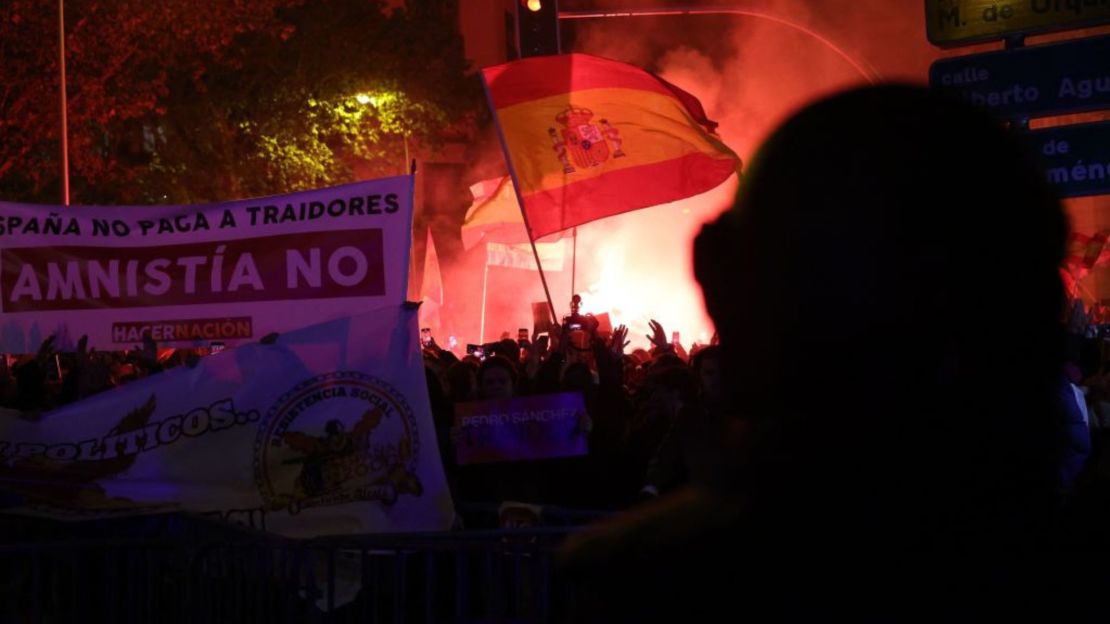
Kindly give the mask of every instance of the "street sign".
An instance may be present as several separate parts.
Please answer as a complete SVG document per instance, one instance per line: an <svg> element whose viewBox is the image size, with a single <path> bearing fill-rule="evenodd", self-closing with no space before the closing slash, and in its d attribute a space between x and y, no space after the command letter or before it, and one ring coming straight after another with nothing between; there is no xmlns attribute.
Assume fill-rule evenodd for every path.
<svg viewBox="0 0 1110 624"><path fill-rule="evenodd" d="M1039 156L1049 181L1058 191L1061 197L1075 197L1110 193L1110 121L1062 126L1032 131L1026 135Z"/></svg>
<svg viewBox="0 0 1110 624"><path fill-rule="evenodd" d="M1110 107L1110 36L1101 36L1048 45L999 51L938 60L930 67L930 85L934 88L963 98L1002 117L1029 117L1078 112Z"/></svg>
<svg viewBox="0 0 1110 624"><path fill-rule="evenodd" d="M1110 0L925 0L928 41L939 46L952 46L1000 38L1013 34L1027 34L1092 26L1110 22Z"/></svg>

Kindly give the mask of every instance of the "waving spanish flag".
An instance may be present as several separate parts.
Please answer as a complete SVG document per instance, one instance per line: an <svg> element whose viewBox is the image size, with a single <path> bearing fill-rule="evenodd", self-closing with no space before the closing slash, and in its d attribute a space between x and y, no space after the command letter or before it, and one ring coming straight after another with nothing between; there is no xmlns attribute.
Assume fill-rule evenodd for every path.
<svg viewBox="0 0 1110 624"><path fill-rule="evenodd" d="M530 58L484 69L482 73L533 239L590 221L699 194L719 185L740 168L740 159L711 130L717 125L707 119L695 97L643 69L584 53Z"/></svg>

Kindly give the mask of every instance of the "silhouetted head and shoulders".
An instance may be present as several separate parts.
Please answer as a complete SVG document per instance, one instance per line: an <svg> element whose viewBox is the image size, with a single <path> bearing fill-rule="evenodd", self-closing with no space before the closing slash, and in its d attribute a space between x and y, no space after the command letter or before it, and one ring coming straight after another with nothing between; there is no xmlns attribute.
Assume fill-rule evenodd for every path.
<svg viewBox="0 0 1110 624"><path fill-rule="evenodd" d="M733 392L725 401L742 434L728 441L732 463L720 492L684 492L572 541L565 553L572 571L591 563L634 570L613 589L671 587L653 614L668 606L726 604L771 607L782 617L835 613L868 617L903 617L922 607L947 615L996 603L1035 581L1024 564L1042 552L1056 505L1055 476L1059 427L1058 395L1063 294L1058 271L1067 228L1062 208L1018 137L979 110L915 87L889 85L839 93L799 111L770 137L750 164L731 209L703 229L694 246L695 272L720 337L723 386Z"/></svg>

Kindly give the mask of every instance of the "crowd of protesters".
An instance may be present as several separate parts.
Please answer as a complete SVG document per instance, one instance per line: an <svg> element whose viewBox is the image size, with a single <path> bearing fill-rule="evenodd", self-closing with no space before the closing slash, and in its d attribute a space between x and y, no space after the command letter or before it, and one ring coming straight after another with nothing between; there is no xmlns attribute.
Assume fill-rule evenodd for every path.
<svg viewBox="0 0 1110 624"><path fill-rule="evenodd" d="M423 351L439 446L456 500L477 503L522 503L599 510L622 509L690 485L716 487L726 471L724 438L741 434L746 422L728 411L717 335L708 345L694 344L688 353L680 343L667 341L663 325L651 320L650 349L628 350L627 327L621 326L608 333L598 332L595 317L578 313L579 298L575 296L569 317L538 340L511 339L506 331L500 340L462 358L430 341ZM1072 497L1078 489L1110 486L1110 324L1095 324L1094 311L1077 298L1069 306L1064 362L1059 389L1061 456L1056 485L1061 496ZM460 466L455 460L458 431L453 409L458 403L558 393L575 392L583 394L589 418L581 424L589 440L587 457Z"/></svg>
<svg viewBox="0 0 1110 624"><path fill-rule="evenodd" d="M81 338L73 352L62 352L56 346L55 336L47 336L34 355L0 356L0 409L7 410L9 415L29 419L36 419L46 412L115 387L179 365L194 365L202 355L209 353L211 349L160 349L156 343L147 336L142 344L126 351L99 351L87 348L85 337Z"/></svg>
<svg viewBox="0 0 1110 624"><path fill-rule="evenodd" d="M575 295L570 316L535 341L504 339L462 358L430 341L424 348L428 386L440 450L456 500L464 503L499 504L507 501L593 510L614 510L690 483L704 483L712 478L718 429L723 426L718 345L694 345L688 354L680 343L668 341L663 326L652 320L651 349L628 350L627 327L621 326L609 332L599 331L597 318L579 312L580 299ZM32 420L53 409L176 366L194 366L207 349L165 349L149 338L127 351L96 351L79 339L75 352L57 350L54 337L47 337L34 355L0 357L0 407L13 416ZM455 460L455 405L463 402L575 391L582 394L588 414L579 425L588 439L589 454L584 457L459 467Z"/></svg>
<svg viewBox="0 0 1110 624"><path fill-rule="evenodd" d="M35 354L0 355L0 410L6 411L8 416L36 420L45 413L99 393L180 366L195 367L203 357L222 351L223 344L177 348L160 345L147 334L142 337L142 344L124 350L102 351L87 346L87 336L79 338L73 350L62 350L57 347L56 336L50 335L43 340ZM273 343L279 334L273 333L260 338L262 343Z"/></svg>
<svg viewBox="0 0 1110 624"><path fill-rule="evenodd" d="M708 345L693 344L688 354L680 342L668 341L662 324L651 320L650 349L629 349L625 325L608 332L599 331L595 316L579 313L580 298L576 295L571 303L572 314L536 340L503 338L461 358L430 340L424 347L427 380L440 452L455 499L464 503L546 505L602 511L622 509L689 485L715 486L726 470L724 438L742 431L745 422L729 416L722 372L722 354L716 334ZM102 352L87 349L81 340L75 352L59 352L49 336L34 355L0 357L0 407L12 416L33 419L52 409L179 365L192 366L208 351L201 349L161 349L150 339L128 351ZM1060 384L1062 455L1058 477L1059 492L1070 495L1079 487L1110 487L1110 324L1097 323L1097 304L1089 308L1075 298L1067 314L1066 356ZM574 391L583 395L588 417L580 425L588 440L588 455L581 457L461 466L454 460L458 431L453 408L460 403Z"/></svg>
<svg viewBox="0 0 1110 624"><path fill-rule="evenodd" d="M489 503L513 502L597 510L618 509L689 483L705 483L713 478L719 430L727 424L720 412L723 394L719 372L720 349L714 344L693 346L689 355L680 343L668 341L664 327L652 320L651 350L636 349L626 354L628 329L623 326L602 333L594 316L579 313L579 297L573 298L570 313L558 327L534 340L505 338L461 359L431 342L425 348L429 390L440 448L456 500ZM578 426L588 438L588 455L580 457L468 465L455 462L455 405L470 401L559 393L582 393L587 413Z"/></svg>
<svg viewBox="0 0 1110 624"><path fill-rule="evenodd" d="M724 426L719 350L715 336L709 345L693 345L688 353L680 343L668 340L663 326L651 320L651 349L628 349L628 330L624 325L607 332L599 330L597 318L579 312L580 297L573 297L570 316L534 341L504 338L462 358L430 341L424 347L427 380L440 451L456 501L488 505L511 502L603 511L619 509L692 483L708 484L721 466L718 442ZM57 350L53 336L46 338L35 355L0 357L0 407L13 416L32 420L53 409L176 366L194 366L206 349L164 349L147 337L142 344L125 351L95 351L79 340L75 352ZM579 426L588 439L588 455L581 457L461 466L455 462L456 429L453 406L464 402L576 391L582 395L587 411Z"/></svg>

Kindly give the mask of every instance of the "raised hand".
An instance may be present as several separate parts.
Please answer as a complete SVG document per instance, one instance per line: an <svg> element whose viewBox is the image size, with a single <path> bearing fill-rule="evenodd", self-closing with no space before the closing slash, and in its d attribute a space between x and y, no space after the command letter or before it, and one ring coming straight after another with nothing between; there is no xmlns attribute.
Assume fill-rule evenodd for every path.
<svg viewBox="0 0 1110 624"><path fill-rule="evenodd" d="M1090 316L1084 305L1083 300L1077 297L1072 304L1068 321L1068 329L1069 333L1079 336L1085 335L1090 324Z"/></svg>
<svg viewBox="0 0 1110 624"><path fill-rule="evenodd" d="M593 429L593 421L585 410L578 414L574 433L582 435L588 436Z"/></svg>
<svg viewBox="0 0 1110 624"><path fill-rule="evenodd" d="M625 349L631 342L627 340L628 328L622 324L613 330L610 343L610 348L613 354L618 357L623 355Z"/></svg>
<svg viewBox="0 0 1110 624"><path fill-rule="evenodd" d="M658 321L651 319L649 322L649 326L652 330L654 334L646 336L653 346L659 349L664 350L671 347L663 327Z"/></svg>
<svg viewBox="0 0 1110 624"><path fill-rule="evenodd" d="M142 345L139 349L139 357L145 365L149 366L157 363L158 359L158 352L157 345L150 333L144 333L142 339Z"/></svg>
<svg viewBox="0 0 1110 624"><path fill-rule="evenodd" d="M549 352L553 353L566 351L566 346L562 334L561 327L554 324L550 329L549 334Z"/></svg>
<svg viewBox="0 0 1110 624"><path fill-rule="evenodd" d="M79 339L77 343L76 359L79 364L83 364L87 363L90 355L90 353L87 347L88 339L88 335L82 335Z"/></svg>
<svg viewBox="0 0 1110 624"><path fill-rule="evenodd" d="M443 350L435 341L434 337L429 336L428 341L423 347L424 351L434 357L438 357Z"/></svg>
<svg viewBox="0 0 1110 624"><path fill-rule="evenodd" d="M45 367L49 360L57 353L57 349L54 347L55 339L56 339L55 335L50 335L42 342L36 355L36 360L40 366Z"/></svg>

